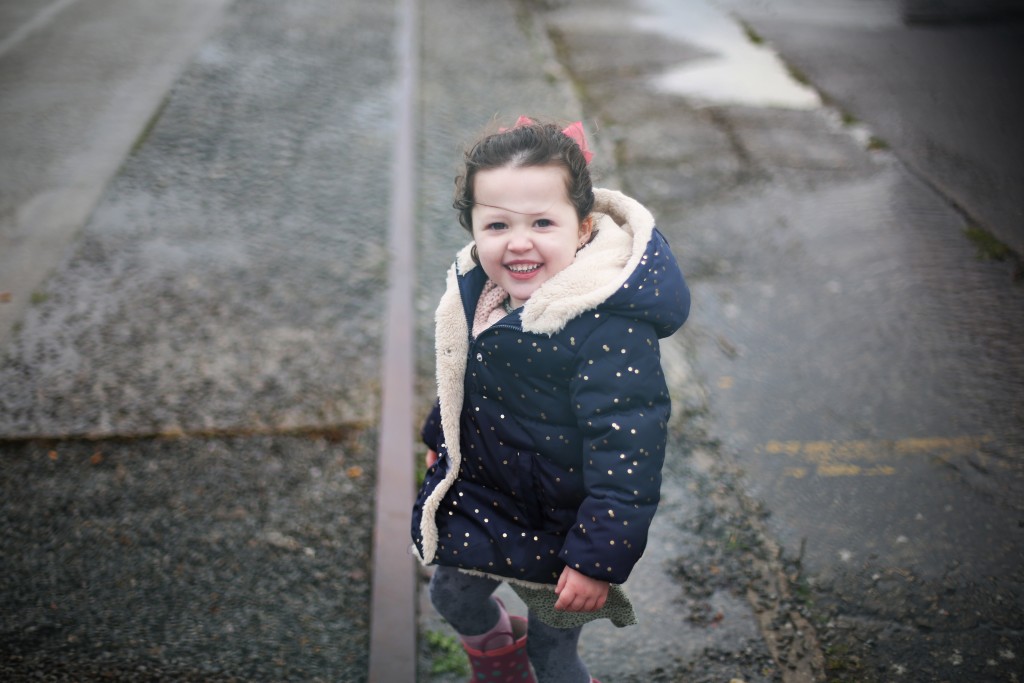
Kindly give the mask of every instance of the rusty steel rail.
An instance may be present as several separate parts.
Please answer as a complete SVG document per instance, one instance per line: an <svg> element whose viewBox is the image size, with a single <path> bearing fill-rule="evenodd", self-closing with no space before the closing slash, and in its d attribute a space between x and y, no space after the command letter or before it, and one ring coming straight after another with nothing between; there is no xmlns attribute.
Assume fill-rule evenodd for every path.
<svg viewBox="0 0 1024 683"><path fill-rule="evenodd" d="M414 489L412 420L414 381L413 347L415 314L413 304L414 268L414 224L416 201L416 164L417 99L419 71L419 0L397 0L396 46L397 70L395 113L395 134L392 153L390 212L388 229L390 256L382 364L382 391L373 551L369 683L412 683L416 678L416 590L414 561L410 553L409 520Z"/></svg>

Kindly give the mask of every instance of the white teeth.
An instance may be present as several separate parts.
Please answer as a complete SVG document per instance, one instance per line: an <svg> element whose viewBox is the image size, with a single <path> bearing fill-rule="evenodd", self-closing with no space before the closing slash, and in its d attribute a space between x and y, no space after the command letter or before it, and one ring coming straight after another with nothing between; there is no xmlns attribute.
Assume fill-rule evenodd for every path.
<svg viewBox="0 0 1024 683"><path fill-rule="evenodd" d="M539 269L540 265L509 265L505 267L507 267L510 271L518 273L527 273Z"/></svg>

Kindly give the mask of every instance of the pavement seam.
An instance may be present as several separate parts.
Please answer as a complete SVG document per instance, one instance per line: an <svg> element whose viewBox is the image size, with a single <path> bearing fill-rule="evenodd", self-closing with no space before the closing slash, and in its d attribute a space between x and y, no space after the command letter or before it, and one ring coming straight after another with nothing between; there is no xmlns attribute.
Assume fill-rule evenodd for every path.
<svg viewBox="0 0 1024 683"><path fill-rule="evenodd" d="M237 438L276 436L287 437L322 438L333 441L344 441L353 434L369 429L371 425L367 422L349 422L342 424L310 425L289 427L257 426L215 428L196 430L181 430L173 429L132 432L101 433L34 434L19 436L0 436L0 446L6 446L30 443L58 443L75 441L94 442L126 442L151 440Z"/></svg>

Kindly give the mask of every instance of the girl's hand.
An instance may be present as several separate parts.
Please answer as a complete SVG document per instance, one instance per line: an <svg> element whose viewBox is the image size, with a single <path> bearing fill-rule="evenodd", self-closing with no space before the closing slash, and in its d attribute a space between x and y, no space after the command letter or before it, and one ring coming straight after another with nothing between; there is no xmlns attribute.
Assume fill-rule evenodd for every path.
<svg viewBox="0 0 1024 683"><path fill-rule="evenodd" d="M427 468L431 467L437 462L438 458L437 452L432 449L428 449L425 459L426 464Z"/></svg>
<svg viewBox="0 0 1024 683"><path fill-rule="evenodd" d="M591 612L599 610L605 605L609 589L609 583L591 578L571 568L566 566L559 578L555 593L559 596L554 609L572 612Z"/></svg>

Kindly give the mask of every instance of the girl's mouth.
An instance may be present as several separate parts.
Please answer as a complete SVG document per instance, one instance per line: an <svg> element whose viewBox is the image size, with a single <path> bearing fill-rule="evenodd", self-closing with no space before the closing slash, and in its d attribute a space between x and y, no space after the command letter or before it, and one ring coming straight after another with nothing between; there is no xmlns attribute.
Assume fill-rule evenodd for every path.
<svg viewBox="0 0 1024 683"><path fill-rule="evenodd" d="M525 264L517 263L515 264L508 264L504 267L515 277L524 277L529 276L541 268L541 264Z"/></svg>

